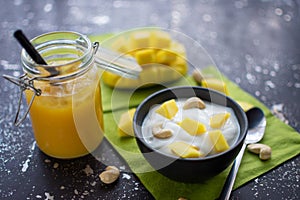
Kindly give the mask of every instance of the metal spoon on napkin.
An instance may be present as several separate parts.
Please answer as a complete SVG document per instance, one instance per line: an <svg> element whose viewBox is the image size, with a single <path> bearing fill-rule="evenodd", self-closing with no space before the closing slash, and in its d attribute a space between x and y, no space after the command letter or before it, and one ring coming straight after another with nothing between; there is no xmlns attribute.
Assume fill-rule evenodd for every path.
<svg viewBox="0 0 300 200"><path fill-rule="evenodd" d="M263 112L260 108L256 107L254 107L246 112L246 114L248 121L248 130L245 141L238 155L235 160L227 178L220 195L218 200L228 200L230 196L235 180L241 161L247 144L256 143L260 141L263 138L265 130L266 124L266 119Z"/></svg>

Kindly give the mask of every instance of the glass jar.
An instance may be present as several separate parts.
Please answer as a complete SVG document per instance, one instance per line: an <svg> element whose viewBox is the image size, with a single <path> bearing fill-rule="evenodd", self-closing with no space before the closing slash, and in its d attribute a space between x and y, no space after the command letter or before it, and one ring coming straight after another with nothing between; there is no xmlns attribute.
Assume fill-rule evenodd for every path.
<svg viewBox="0 0 300 200"><path fill-rule="evenodd" d="M102 141L104 132L103 127L103 115L101 99L101 90L99 81L101 71L96 67L94 56L98 46L94 44L85 36L81 34L73 32L53 32L41 35L31 40L31 42L47 63L47 65L38 65L32 60L24 49L22 50L21 57L22 66L25 73L24 79L32 81L31 88L24 90L27 101L34 134L37 145L44 153L50 156L63 159L80 157L89 153L96 149Z"/></svg>

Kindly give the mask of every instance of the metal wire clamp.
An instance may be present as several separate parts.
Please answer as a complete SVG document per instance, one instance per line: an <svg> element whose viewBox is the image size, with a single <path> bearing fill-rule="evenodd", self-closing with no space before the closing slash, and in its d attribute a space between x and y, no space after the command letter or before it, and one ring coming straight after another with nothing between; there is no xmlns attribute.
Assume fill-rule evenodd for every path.
<svg viewBox="0 0 300 200"><path fill-rule="evenodd" d="M36 78L28 78L27 74L24 74L19 77L15 77L7 75L3 75L4 78L9 81L19 86L20 90L20 94L18 103L18 107L14 122L15 127L16 126L19 126L25 119L31 107L35 97L38 96L39 96L43 93L42 92L41 90L34 87L34 79ZM19 118L22 101L23 96L23 92L26 90L30 90L34 93L24 114L19 120Z"/></svg>

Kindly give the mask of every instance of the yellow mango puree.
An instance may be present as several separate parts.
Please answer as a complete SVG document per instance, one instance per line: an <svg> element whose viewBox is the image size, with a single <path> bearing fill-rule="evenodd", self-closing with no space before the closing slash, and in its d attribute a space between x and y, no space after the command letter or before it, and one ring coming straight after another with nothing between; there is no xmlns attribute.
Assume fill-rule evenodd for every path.
<svg viewBox="0 0 300 200"><path fill-rule="evenodd" d="M69 83L57 86L40 81L35 85L42 90L42 95L35 98L33 103L30 109L30 113L34 135L38 146L47 155L58 158L73 158L83 156L96 149L103 139L103 114L101 100L101 95L100 86L98 81L77 86L73 83ZM25 93L28 104L32 97L33 93L28 90Z"/></svg>

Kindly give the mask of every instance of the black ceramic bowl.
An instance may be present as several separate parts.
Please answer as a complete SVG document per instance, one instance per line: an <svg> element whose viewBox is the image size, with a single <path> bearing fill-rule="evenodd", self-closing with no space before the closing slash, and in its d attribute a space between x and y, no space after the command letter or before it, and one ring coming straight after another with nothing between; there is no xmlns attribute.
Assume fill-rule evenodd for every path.
<svg viewBox="0 0 300 200"><path fill-rule="evenodd" d="M248 127L247 119L244 111L234 100L218 92L206 88L185 86L183 87L175 87L162 90L155 93L146 98L138 107L134 116L134 121L133 125L137 143L146 160L151 164L154 169L173 180L184 182L200 182L208 179L218 174L224 170L233 162L240 150L244 141ZM240 127L239 135L237 141L227 150L221 153L201 158L179 158L159 151L154 149L149 145L148 145L143 137L142 130L142 125L145 118L152 106L156 104L160 104L171 99L188 98L194 96L196 96L206 101L232 108L238 120Z"/></svg>

